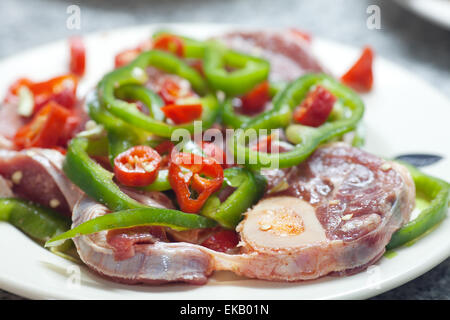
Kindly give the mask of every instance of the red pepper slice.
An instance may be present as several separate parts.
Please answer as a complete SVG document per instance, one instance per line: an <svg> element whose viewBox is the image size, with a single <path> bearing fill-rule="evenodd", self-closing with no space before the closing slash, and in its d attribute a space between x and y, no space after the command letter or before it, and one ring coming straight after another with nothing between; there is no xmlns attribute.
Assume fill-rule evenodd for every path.
<svg viewBox="0 0 450 320"><path fill-rule="evenodd" d="M323 87L319 85L311 92L310 92L300 106L298 106L294 112L293 117L295 121L306 126L317 127L323 124L327 119L331 111L336 100L336 97Z"/></svg>
<svg viewBox="0 0 450 320"><path fill-rule="evenodd" d="M124 185L135 187L145 186L150 184L156 180L161 162L161 158L157 151L148 146L135 146L118 155L114 160L114 174L118 181Z"/></svg>
<svg viewBox="0 0 450 320"><path fill-rule="evenodd" d="M198 212L212 193L218 190L222 185L224 178L223 169L215 159L187 153L172 153L171 162L169 166L169 174L168 179L176 195L177 200L181 210L185 212L192 213Z"/></svg>
<svg viewBox="0 0 450 320"><path fill-rule="evenodd" d="M235 248L239 242L239 238L238 234L234 231L230 230L222 230L212 235L202 242L201 245L210 249L221 252L226 252L230 249Z"/></svg>
<svg viewBox="0 0 450 320"><path fill-rule="evenodd" d="M49 102L52 101L57 102L58 104L67 108L73 108L77 102L76 93L78 82L78 80L76 76L72 74L66 74L40 82L34 82L26 78L20 78L10 86L8 93L5 99L6 102L13 102L17 97L20 87L25 86L33 93L34 99L34 106L33 113L37 112Z"/></svg>
<svg viewBox="0 0 450 320"><path fill-rule="evenodd" d="M171 119L175 124L180 124L192 122L192 121L201 117L202 113L202 104L190 104L182 105L170 104L161 108L167 118Z"/></svg>
<svg viewBox="0 0 450 320"><path fill-rule="evenodd" d="M266 103L270 100L269 89L269 81L264 81L253 89L248 93L241 98L242 104L242 112L248 114L253 114L262 111L264 108Z"/></svg>
<svg viewBox="0 0 450 320"><path fill-rule="evenodd" d="M70 72L80 77L84 76L85 71L86 59L86 52L85 48L84 43L81 37L76 36L69 39L70 51Z"/></svg>
<svg viewBox="0 0 450 320"><path fill-rule="evenodd" d="M14 142L19 149L32 147L53 148L66 144L71 132L75 128L72 126L68 126L68 119L73 117L70 111L55 102L51 101L37 113L29 123L18 130L14 138Z"/></svg>
<svg viewBox="0 0 450 320"><path fill-rule="evenodd" d="M362 54L355 64L341 77L341 81L345 84L351 87L359 92L366 92L370 91L373 85L373 71L372 69L374 54L373 50L369 47L364 47Z"/></svg>
<svg viewBox="0 0 450 320"><path fill-rule="evenodd" d="M76 76L72 74L68 74L59 76L46 81L34 83L29 88L34 95L35 103L34 112L37 112L50 101L58 102L56 103L67 108L73 108L76 103L76 93L78 82L78 80Z"/></svg>
<svg viewBox="0 0 450 320"><path fill-rule="evenodd" d="M184 57L184 44L182 39L174 35L168 34L162 34L160 35L154 39L153 48L171 52L175 54L180 57Z"/></svg>

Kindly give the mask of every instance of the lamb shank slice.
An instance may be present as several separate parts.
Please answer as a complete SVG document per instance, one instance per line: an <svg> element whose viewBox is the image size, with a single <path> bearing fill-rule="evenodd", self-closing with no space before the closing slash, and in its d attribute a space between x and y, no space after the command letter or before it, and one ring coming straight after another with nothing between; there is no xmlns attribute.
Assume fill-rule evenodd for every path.
<svg viewBox="0 0 450 320"><path fill-rule="evenodd" d="M238 274L259 279L292 281L312 279L332 273L345 274L356 272L375 262L382 256L393 233L407 221L414 206L415 193L414 184L408 171L403 167L342 143L335 143L320 148L305 162L284 172L288 188L280 192L268 195L251 210L246 213L244 219L237 228L241 237L241 254L231 257L217 256L216 269L230 270Z"/></svg>

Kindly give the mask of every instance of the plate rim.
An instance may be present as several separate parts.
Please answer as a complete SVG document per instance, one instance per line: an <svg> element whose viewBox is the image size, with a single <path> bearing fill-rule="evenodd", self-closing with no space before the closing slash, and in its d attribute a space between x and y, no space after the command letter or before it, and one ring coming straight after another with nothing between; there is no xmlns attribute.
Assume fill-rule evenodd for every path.
<svg viewBox="0 0 450 320"><path fill-rule="evenodd" d="M341 295L336 295L330 299L365 299L383 293L408 282L427 272L450 256L450 242L445 254L436 257L431 261L422 262L418 268L417 265L413 272L407 273L394 279L388 279L383 282L382 289L372 291L372 292L365 291L366 294L356 291ZM110 30L98 31L84 34L83 37L98 37L106 32L112 34L125 31L139 30L146 29L150 31L160 28L180 27L188 25L192 28L209 27L213 27L218 30L243 29L270 30L285 29L280 27L273 28L253 26L244 26L237 24L209 23L180 23L156 23L110 29ZM15 294L32 299L41 299L45 298L68 299L63 295L42 296L42 290L32 285L26 284L19 281L8 281L0 272L0 288ZM53 47L59 47L68 39L64 38L27 49L23 50L17 54L7 56L0 59L0 66L11 63L11 61L23 59L34 52L45 50L49 50ZM448 99L445 94L408 70L382 57L378 57L383 63L393 67L405 74L410 74L423 85L428 87L435 94L448 101ZM351 50L356 50L355 47L318 37L316 42L334 45Z"/></svg>

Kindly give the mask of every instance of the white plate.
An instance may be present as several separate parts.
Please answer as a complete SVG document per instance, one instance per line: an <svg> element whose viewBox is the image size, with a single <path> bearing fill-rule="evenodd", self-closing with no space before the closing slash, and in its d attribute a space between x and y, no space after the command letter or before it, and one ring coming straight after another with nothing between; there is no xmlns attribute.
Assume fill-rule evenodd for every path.
<svg viewBox="0 0 450 320"><path fill-rule="evenodd" d="M317 280L297 283L283 283L241 279L224 272L217 273L206 286L173 285L161 286L127 286L108 281L92 274L85 267L81 267L79 286L77 281L78 267L69 262L46 251L8 224L0 222L0 288L30 298L71 299L285 299L361 299L373 296L398 286L424 273L450 256L450 218L446 220L430 234L412 246L397 250L397 256L390 259L384 258L367 271L353 276L338 278L328 277ZM417 152L440 154L446 158L425 171L450 181L450 160L448 120L450 116L450 103L445 97L409 72L404 70L377 56L375 64L375 87L373 92L363 97L366 103L367 150L385 157L392 157L399 154ZM119 30L91 35L85 38L88 52L88 65L86 78L80 87L82 93L95 84L104 73L112 68L114 54L124 48L132 47L154 31L162 27L168 27L177 32L200 38L209 36L227 30L230 26L180 24L182 25L150 26ZM28 76L34 79L42 79L67 71L67 45L65 40L28 51L0 62L0 89L3 93L9 84L19 76ZM341 74L359 55L360 49L355 49L319 39L314 39L314 50L327 67L336 74Z"/></svg>
<svg viewBox="0 0 450 320"><path fill-rule="evenodd" d="M407 9L412 11L418 15L424 18L445 28L450 29L450 0L396 0L396 2Z"/></svg>

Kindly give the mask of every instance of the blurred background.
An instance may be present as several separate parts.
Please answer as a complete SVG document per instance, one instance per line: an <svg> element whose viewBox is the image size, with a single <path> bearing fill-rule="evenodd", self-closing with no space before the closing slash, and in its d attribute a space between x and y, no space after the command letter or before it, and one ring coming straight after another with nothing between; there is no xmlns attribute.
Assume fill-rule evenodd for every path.
<svg viewBox="0 0 450 320"><path fill-rule="evenodd" d="M444 0L253 0L135 0L87 0L83 1L63 0L0 0L0 59L44 43L62 39L75 34L83 34L116 28L154 23L187 22L206 22L236 24L267 27L295 27L309 32L315 37L321 37L357 47L369 44L375 49L376 54L408 69L429 83L450 98L450 0ZM378 296L373 299L450 299L450 258L419 278L400 287ZM80 29L70 29L65 26L71 12L68 7L76 4L80 9ZM371 29L367 27L367 20L373 12L367 9L373 5L378 6L380 14L380 28ZM21 299L19 297L0 290L0 299Z"/></svg>

